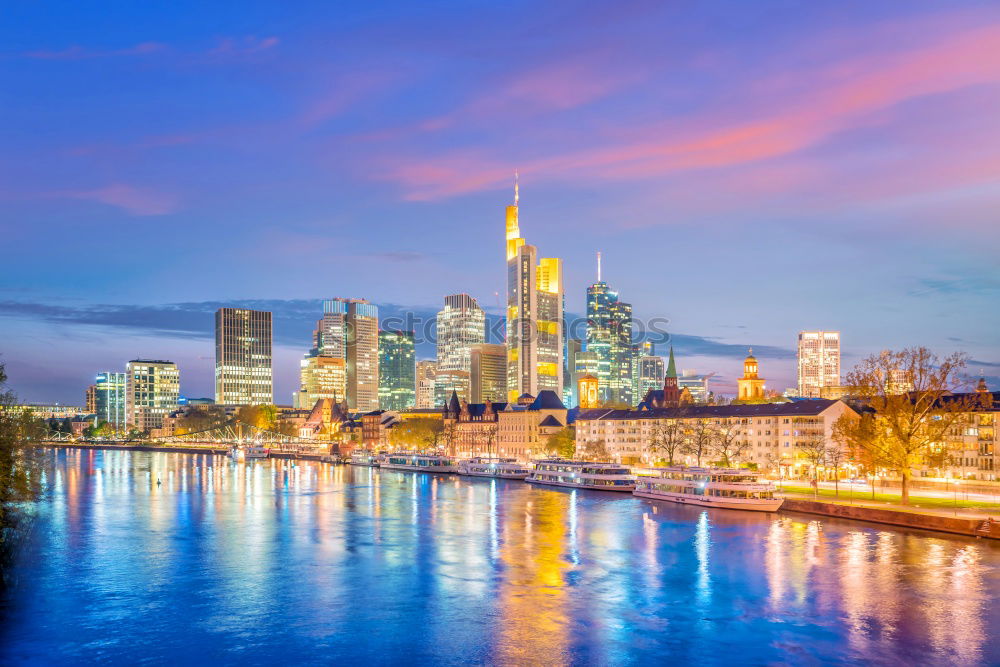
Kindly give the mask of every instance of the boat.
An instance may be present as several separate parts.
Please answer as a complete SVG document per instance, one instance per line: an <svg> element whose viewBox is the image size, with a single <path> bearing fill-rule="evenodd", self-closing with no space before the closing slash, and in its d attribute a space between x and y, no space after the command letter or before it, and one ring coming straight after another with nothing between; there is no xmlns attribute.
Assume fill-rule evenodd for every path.
<svg viewBox="0 0 1000 667"><path fill-rule="evenodd" d="M700 506L768 512L773 512L779 509L784 499L774 497L775 487L772 482L762 479L762 472L741 469L670 467L658 470L653 476L640 476L637 481L634 495L646 498Z"/></svg>
<svg viewBox="0 0 1000 667"><path fill-rule="evenodd" d="M386 455L379 464L382 469L395 470L404 470L437 473L457 473L458 469L454 458L449 456L434 454L425 454L409 452L397 452Z"/></svg>
<svg viewBox="0 0 1000 667"><path fill-rule="evenodd" d="M269 449L259 445L235 445L229 449L229 456L235 461L239 461L259 459L266 459L269 455Z"/></svg>
<svg viewBox="0 0 1000 667"><path fill-rule="evenodd" d="M353 450L347 463L353 465L378 467L380 463L378 454L368 450Z"/></svg>
<svg viewBox="0 0 1000 667"><path fill-rule="evenodd" d="M624 492L631 492L635 488L636 478L627 467L612 462L592 462L557 459L536 460L530 474L526 477L526 481L532 483L577 488Z"/></svg>
<svg viewBox="0 0 1000 667"><path fill-rule="evenodd" d="M458 466L458 474L462 475L509 479L525 479L531 472L530 468L511 458L499 458L477 457L470 459L459 461Z"/></svg>

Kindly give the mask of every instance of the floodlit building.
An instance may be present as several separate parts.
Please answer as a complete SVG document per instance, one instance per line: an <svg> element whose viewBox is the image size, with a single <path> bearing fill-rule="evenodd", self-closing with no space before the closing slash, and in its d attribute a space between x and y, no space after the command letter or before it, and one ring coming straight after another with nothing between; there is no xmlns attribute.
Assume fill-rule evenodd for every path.
<svg viewBox="0 0 1000 667"><path fill-rule="evenodd" d="M709 382L716 373L699 374L693 369L683 369L678 379L678 384L681 389L687 389L690 393L695 404L707 404L710 395Z"/></svg>
<svg viewBox="0 0 1000 667"><path fill-rule="evenodd" d="M273 403L272 360L272 312L235 308L221 308L216 311L215 324L216 356L215 381L215 400L217 404L236 405L260 405Z"/></svg>
<svg viewBox="0 0 1000 667"><path fill-rule="evenodd" d="M416 370L414 332L388 330L379 332L379 401L381 410L402 410L414 407L416 398Z"/></svg>
<svg viewBox="0 0 1000 667"><path fill-rule="evenodd" d="M481 343L470 346L470 395L472 403L484 403L487 399L495 402L503 401L506 394L506 351L504 346L499 344Z"/></svg>
<svg viewBox="0 0 1000 667"><path fill-rule="evenodd" d="M468 371L458 370L440 370L436 371L434 400L436 406L440 406L449 400L452 394L456 394L459 400L468 400L471 392L471 376Z"/></svg>
<svg viewBox="0 0 1000 667"><path fill-rule="evenodd" d="M95 390L95 405L98 423L107 422L116 430L123 430L126 425L126 373L116 372L103 372L96 375Z"/></svg>
<svg viewBox="0 0 1000 667"><path fill-rule="evenodd" d="M143 430L157 429L162 426L164 418L179 405L179 372L177 367L172 361L136 359L128 362L126 370L126 418L128 426Z"/></svg>
<svg viewBox="0 0 1000 667"><path fill-rule="evenodd" d="M300 363L300 389L295 394L295 407L302 409L311 409L320 399L329 399L336 403L346 400L347 375L346 370L346 361L343 357L323 356L306 356Z"/></svg>
<svg viewBox="0 0 1000 667"><path fill-rule="evenodd" d="M599 393L602 401L633 405L633 362L636 355L632 340L632 305L620 300L618 292L611 290L608 284L601 280L600 252L598 254L598 280L587 288L587 351L594 353L597 359L597 376L599 384Z"/></svg>
<svg viewBox="0 0 1000 667"><path fill-rule="evenodd" d="M446 296L444 308L438 313L436 318L437 352L437 363L440 370L454 370L471 371L470 346L485 343L485 313L472 296L463 293Z"/></svg>
<svg viewBox="0 0 1000 667"><path fill-rule="evenodd" d="M526 394L513 403L488 401L475 404L460 400L457 395L452 395L445 404L443 415L444 427L452 432L450 453L457 456L488 456L510 457L525 461L544 455L547 438L567 425L568 412L555 391L545 390L536 398Z"/></svg>
<svg viewBox="0 0 1000 667"><path fill-rule="evenodd" d="M428 409L439 407L440 404L435 405L435 392L437 369L437 365L435 361L426 360L416 362L416 388L415 407L419 409Z"/></svg>
<svg viewBox="0 0 1000 667"><path fill-rule="evenodd" d="M750 402L764 400L765 396L765 379L759 377L758 363L752 352L752 348L750 348L748 355L745 359L744 364L744 375L737 380L738 390L737 400Z"/></svg>
<svg viewBox="0 0 1000 667"><path fill-rule="evenodd" d="M638 358L638 392L634 395L637 397L643 397L651 390L657 389L662 385L665 371L663 357L652 355L644 355Z"/></svg>
<svg viewBox="0 0 1000 667"><path fill-rule="evenodd" d="M323 301L323 317L318 321L313 337L313 346L306 358L316 356L344 359L346 372L346 400L351 410L368 411L377 409L379 402L378 307L363 299L334 298Z"/></svg>
<svg viewBox="0 0 1000 667"><path fill-rule="evenodd" d="M507 379L508 400L513 400L525 393L536 395L543 389L561 393L563 389L563 293L561 260L554 258L538 258L537 247L526 244L519 231L519 196L517 179L515 174L514 204L506 207L507 311L506 315Z"/></svg>
<svg viewBox="0 0 1000 667"><path fill-rule="evenodd" d="M798 396L814 398L821 396L824 388L840 386L840 333L827 331L801 331L798 338Z"/></svg>
<svg viewBox="0 0 1000 667"><path fill-rule="evenodd" d="M84 406L86 414L96 414L97 408L96 385L92 384L87 386L85 393L85 399Z"/></svg>

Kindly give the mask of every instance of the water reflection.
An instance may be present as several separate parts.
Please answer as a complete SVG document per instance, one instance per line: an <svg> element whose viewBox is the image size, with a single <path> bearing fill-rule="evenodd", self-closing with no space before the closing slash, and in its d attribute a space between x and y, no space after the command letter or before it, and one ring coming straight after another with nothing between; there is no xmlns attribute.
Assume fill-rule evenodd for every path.
<svg viewBox="0 0 1000 667"><path fill-rule="evenodd" d="M537 488L520 482L461 478L283 461L234 464L220 456L63 450L54 453L45 477L51 486L10 607L0 650L4 659L75 662L95 660L229 662L392 660L525 664L706 662L738 656L742 663L799 663L803 662L985 664L1000 662L995 636L1000 626L1000 545L789 515L765 516L654 503L616 494Z"/></svg>

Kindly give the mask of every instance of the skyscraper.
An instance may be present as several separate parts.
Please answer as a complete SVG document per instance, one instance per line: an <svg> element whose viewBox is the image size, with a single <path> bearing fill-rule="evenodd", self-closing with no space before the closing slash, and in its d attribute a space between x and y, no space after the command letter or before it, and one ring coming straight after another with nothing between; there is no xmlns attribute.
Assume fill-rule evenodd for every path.
<svg viewBox="0 0 1000 667"><path fill-rule="evenodd" d="M128 425L143 430L161 428L164 417L178 406L179 398L179 372L176 365L172 361L136 359L128 362L126 372L126 419Z"/></svg>
<svg viewBox="0 0 1000 667"><path fill-rule="evenodd" d="M632 309L631 304L620 301L618 293L610 289L607 283L601 280L600 252L598 254L598 280L587 288L587 351L596 355L598 365L596 375L598 379L600 401L605 402L619 403L633 405L633 363L635 355L632 339Z"/></svg>
<svg viewBox="0 0 1000 667"><path fill-rule="evenodd" d="M506 207L507 311L506 315L507 387L508 398L512 401L525 392L536 397L541 390L551 390L560 395L563 389L563 296L561 260L554 258L537 258L537 249L520 236L519 223L519 195L517 177L515 173L514 204Z"/></svg>
<svg viewBox="0 0 1000 667"><path fill-rule="evenodd" d="M399 411L414 407L416 396L416 373L414 332L388 330L379 332L379 399L380 409Z"/></svg>
<svg viewBox="0 0 1000 667"><path fill-rule="evenodd" d="M506 351L504 345L485 343L479 343L470 347L470 403L483 403L488 399L493 402L504 402L506 394Z"/></svg>
<svg viewBox="0 0 1000 667"><path fill-rule="evenodd" d="M583 342L575 338L569 338L566 342L564 352L565 361L564 372L564 380L563 403L568 406L575 406L580 404L578 393L578 374L576 369L577 363L577 357L583 350Z"/></svg>
<svg viewBox="0 0 1000 667"><path fill-rule="evenodd" d="M818 398L825 387L835 387L840 385L840 332L818 331L801 331L798 338L798 391L800 396Z"/></svg>
<svg viewBox="0 0 1000 667"><path fill-rule="evenodd" d="M101 372L96 377L95 387L96 399L96 412L98 416L98 423L107 422L114 430L124 430L126 423L126 373L116 372Z"/></svg>
<svg viewBox="0 0 1000 667"><path fill-rule="evenodd" d="M416 362L416 408L426 409L436 407L435 402L435 386L437 370L437 365L435 361L426 360Z"/></svg>
<svg viewBox="0 0 1000 667"><path fill-rule="evenodd" d="M217 404L234 405L252 405L271 404L273 400L272 365L272 312L235 308L221 308L216 311L215 326L216 352L215 385L215 399Z"/></svg>
<svg viewBox="0 0 1000 667"><path fill-rule="evenodd" d="M302 409L312 409L320 399L329 399L338 404L346 399L346 360L342 357L326 356L319 355L315 356L307 356L301 361L300 378L300 388L295 397L295 407Z"/></svg>
<svg viewBox="0 0 1000 667"><path fill-rule="evenodd" d="M485 343L485 313L473 297L465 293L446 296L444 309L437 314L436 324L437 336L437 361L439 370L457 370L470 371L470 346Z"/></svg>
<svg viewBox="0 0 1000 667"><path fill-rule="evenodd" d="M638 390L633 397L635 401L641 400L651 390L657 390L662 386L664 378L664 363L663 358L650 353L640 356L637 363L638 371Z"/></svg>
<svg viewBox="0 0 1000 667"><path fill-rule="evenodd" d="M306 358L306 363L310 357L324 357L344 360L345 384L344 395L337 396L336 400L346 400L351 410L370 411L378 409L379 402L378 357L378 307L363 299L334 298L323 301L323 316L317 323L313 336L313 346ZM300 394L305 393L305 389L300 389ZM306 399L299 398L300 404Z"/></svg>

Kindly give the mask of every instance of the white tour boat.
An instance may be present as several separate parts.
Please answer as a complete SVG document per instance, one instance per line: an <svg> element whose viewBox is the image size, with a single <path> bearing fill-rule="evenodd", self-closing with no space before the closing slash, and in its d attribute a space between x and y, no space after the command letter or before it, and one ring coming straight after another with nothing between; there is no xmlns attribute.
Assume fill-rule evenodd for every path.
<svg viewBox="0 0 1000 667"><path fill-rule="evenodd" d="M234 461L239 461L259 459L266 459L269 455L269 449L259 445L235 445L230 448L229 455Z"/></svg>
<svg viewBox="0 0 1000 667"><path fill-rule="evenodd" d="M458 462L458 473L461 475L524 480L531 472L530 468L510 458L493 458L478 457Z"/></svg>
<svg viewBox="0 0 1000 667"><path fill-rule="evenodd" d="M378 467L380 462L379 456L377 453L367 450L353 450L351 454L349 462L352 465Z"/></svg>
<svg viewBox="0 0 1000 667"><path fill-rule="evenodd" d="M608 462L591 462L554 459L534 461L534 468L525 480L534 483L568 487L610 491L631 492L635 488L636 480L630 469L622 465Z"/></svg>
<svg viewBox="0 0 1000 667"><path fill-rule="evenodd" d="M409 452L397 452L386 455L380 462L380 468L390 470L404 470L437 473L457 473L458 469L455 459L449 456L433 454L424 454Z"/></svg>
<svg viewBox="0 0 1000 667"><path fill-rule="evenodd" d="M737 469L670 467L658 470L654 476L642 476L638 478L634 494L641 497L700 506L770 512L778 510L784 499L774 497L775 485L769 481L761 479L762 474L756 471Z"/></svg>

